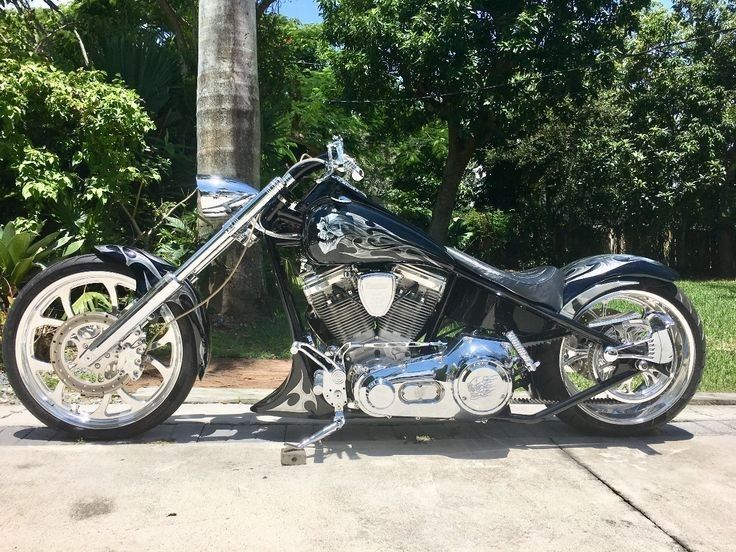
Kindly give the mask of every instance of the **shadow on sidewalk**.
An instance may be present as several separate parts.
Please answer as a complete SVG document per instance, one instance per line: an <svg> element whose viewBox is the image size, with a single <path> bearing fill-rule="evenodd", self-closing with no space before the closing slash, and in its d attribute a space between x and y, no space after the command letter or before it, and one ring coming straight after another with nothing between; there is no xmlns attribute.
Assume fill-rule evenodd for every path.
<svg viewBox="0 0 736 552"><path fill-rule="evenodd" d="M486 424L472 422L422 421L390 421L382 419L348 422L344 428L321 443L307 449L310 462L320 463L329 457L356 460L366 457L439 455L461 459L484 459L505 458L511 449L538 450L563 448L623 448L636 450L646 455L660 454L651 446L667 442L691 440L695 435L675 424L668 425L655 434L630 438L617 438L583 435L559 421L547 421L532 426L506 422L490 422ZM90 442L102 446L120 444L243 443L269 443L280 445L286 442L294 443L325 425L326 421L277 419L270 417L259 418L250 413L220 415L174 415L165 423L135 438L120 441ZM11 433L19 444L34 445L88 442L45 428L6 428L5 435Z"/></svg>

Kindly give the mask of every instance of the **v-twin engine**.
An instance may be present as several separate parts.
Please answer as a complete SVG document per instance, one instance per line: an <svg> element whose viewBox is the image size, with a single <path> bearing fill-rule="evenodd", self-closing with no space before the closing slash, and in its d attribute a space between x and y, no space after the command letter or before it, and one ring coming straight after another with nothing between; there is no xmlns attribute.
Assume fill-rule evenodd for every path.
<svg viewBox="0 0 736 552"><path fill-rule="evenodd" d="M517 358L512 356L512 346L506 342L469 336L464 336L448 350L425 356L418 357L399 364L387 365L354 365L348 369L347 385L352 391L355 402L367 414L378 417L401 416L432 418L480 417L492 415L503 409L510 401L513 389L513 368Z"/></svg>

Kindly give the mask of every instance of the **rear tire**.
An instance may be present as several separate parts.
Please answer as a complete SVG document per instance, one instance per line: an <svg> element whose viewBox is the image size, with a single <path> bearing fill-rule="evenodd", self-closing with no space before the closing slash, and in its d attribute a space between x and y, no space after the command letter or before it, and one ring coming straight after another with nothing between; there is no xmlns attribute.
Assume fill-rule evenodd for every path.
<svg viewBox="0 0 736 552"><path fill-rule="evenodd" d="M101 260L93 255L84 255L62 261L41 272L25 285L14 301L6 322L3 335L3 356L9 382L21 402L35 417L48 426L80 438L95 440L115 440L128 438L148 430L160 424L173 414L189 394L197 375L197 355L194 332L190 323L185 319L169 323L176 335L176 347L181 347L181 354L173 355L174 341L169 345L168 354L173 366L162 366L163 370L172 368L171 377L175 380L160 389L163 396L159 396L144 407L140 407L141 417L129 416L127 420L122 416L120 426L114 426L115 422L103 419L97 427L85 427L84 417L75 422L74 409L65 410L64 399L58 404L53 403L64 393L64 386L55 399L50 387L44 395L44 388L34 384L34 369L29 369L25 347L29 339L38 339L22 328L29 328L26 319L39 309L38 297L46 293L61 281L83 280L91 274L103 275L113 282L119 281L128 283L134 279L127 267ZM170 303L160 312L166 311L169 321L182 313L177 305ZM68 314L61 317L60 325L70 318ZM58 382L54 371L48 371L54 381ZM180 359L174 372L173 358ZM106 406L102 413L104 417L110 417ZM79 391L80 396L84 398L84 391Z"/></svg>
<svg viewBox="0 0 736 552"><path fill-rule="evenodd" d="M638 422L627 423L624 419L616 420L616 423L602 419L591 408L584 405L577 405L558 414L558 418L583 432L619 436L629 436L649 433L672 420L691 400L701 379L706 357L706 347L702 323L689 298L674 285L665 285L661 282L644 282L630 287L617 289L616 292L631 290L647 293L665 300L677 310L688 329L694 343L692 371L689 380L683 387L682 391L664 411L654 417ZM563 379L561 363L561 350L564 340L558 340L536 355L542 364L533 375L533 390L539 398L554 401L562 401L570 397L571 393ZM576 319L588 305L592 305L606 293L602 294L577 307ZM645 404L656 404L662 397L658 396Z"/></svg>

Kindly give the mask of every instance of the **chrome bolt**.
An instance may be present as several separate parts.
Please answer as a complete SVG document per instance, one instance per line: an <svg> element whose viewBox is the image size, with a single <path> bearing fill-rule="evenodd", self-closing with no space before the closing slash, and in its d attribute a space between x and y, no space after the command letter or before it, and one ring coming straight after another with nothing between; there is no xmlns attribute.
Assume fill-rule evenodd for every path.
<svg viewBox="0 0 736 552"><path fill-rule="evenodd" d="M618 350L614 347L608 347L604 348L603 357L605 361L610 363L614 362L618 359L619 355Z"/></svg>

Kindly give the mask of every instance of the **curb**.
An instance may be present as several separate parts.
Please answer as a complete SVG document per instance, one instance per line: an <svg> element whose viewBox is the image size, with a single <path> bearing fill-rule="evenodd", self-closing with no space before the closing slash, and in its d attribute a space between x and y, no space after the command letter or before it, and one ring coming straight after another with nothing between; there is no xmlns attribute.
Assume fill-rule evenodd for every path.
<svg viewBox="0 0 736 552"><path fill-rule="evenodd" d="M736 405L736 393L719 393L697 392L689 404L694 405L716 405L721 406Z"/></svg>
<svg viewBox="0 0 736 552"><path fill-rule="evenodd" d="M226 403L255 404L269 394L273 390L267 389L233 388L216 388L194 387L184 403L194 404L213 403ZM701 405L731 406L736 404L736 393L718 393L700 392L695 394L689 404L694 406ZM519 394L515 396L522 397L526 394Z"/></svg>

